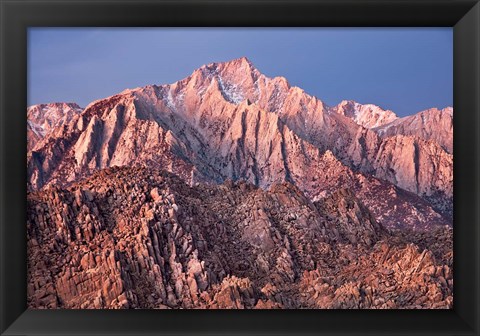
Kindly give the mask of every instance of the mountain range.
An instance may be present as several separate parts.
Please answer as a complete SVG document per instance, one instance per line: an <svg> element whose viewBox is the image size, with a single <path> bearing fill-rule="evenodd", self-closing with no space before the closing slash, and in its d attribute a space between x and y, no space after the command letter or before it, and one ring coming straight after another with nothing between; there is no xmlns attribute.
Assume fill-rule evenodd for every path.
<svg viewBox="0 0 480 336"><path fill-rule="evenodd" d="M346 186L353 187L359 195L366 194L378 184L383 184L376 193L380 199L386 199L392 188L401 208L397 211L388 206L377 211L376 215L385 217L388 226L397 217L404 218L409 211L419 226L436 220L441 224L451 219L453 194L452 109L431 109L406 118L397 118L394 113L375 106L345 101L332 108L297 87L292 87L283 77L269 78L263 75L245 57L230 62L209 64L193 72L191 76L171 85L151 86L125 91L117 95L93 102L83 110L72 104L52 104L42 120L31 119L32 130L42 127L41 131L33 132L28 142L33 149L28 156L29 187L36 190L47 184L63 185L89 175L96 170L116 165L149 164L174 172L190 183L201 182L221 183L227 179L243 179L265 188L281 181L289 181L295 184L312 199L322 197L325 193ZM406 202L417 205L406 210L401 204ZM28 111L42 111L43 106L33 106ZM49 135L37 140L39 133ZM426 219L416 214L418 209Z"/></svg>
<svg viewBox="0 0 480 336"><path fill-rule="evenodd" d="M330 106L280 77L270 78L264 75L245 57L231 61L205 65L178 82L126 90L116 95L95 101L83 109L73 103L42 104L29 107L27 113L28 154L27 167L30 211L29 230L32 271L30 277L42 277L52 285L51 291L40 295L34 286L30 290L32 307L81 307L81 300L89 303L84 307L203 307L270 308L315 307L345 308L451 306L451 285L446 274L434 271L439 267L443 270L452 266L447 252L423 245L434 232L444 232L451 238L453 206L453 108L430 109L402 118L375 105L345 100L336 106ZM395 289L394 293L402 292L402 304L387 295L386 286L352 275L362 271L360 265L376 274L383 271L367 261L353 266L353 254L358 253L366 258L377 258L383 248L388 249L385 258L397 258L388 251L397 249L398 259L405 253L421 258L414 272L429 274L428 284L440 283L442 290L424 301L411 288ZM101 265L94 255L83 258L92 252L73 250L80 240L94 246L110 246L114 257L102 256L110 266ZM98 284L83 273L90 268L101 280L107 273L113 287L98 295ZM59 273L46 275L45 266L37 260L42 255L54 256ZM80 291L74 281L88 281L90 287L79 297L69 294ZM70 265L59 252L66 250L82 262ZM380 291L378 295L362 295L365 284ZM219 250L218 246L235 246L243 243L245 250ZM152 298L139 287L138 280L156 294ZM171 193L182 200L179 213L177 201L164 200ZM333 258L352 253L341 266ZM301 299L308 292L316 296L315 303ZM420 247L428 249L430 263L424 264L425 252L419 252ZM38 249L39 241L50 241L52 247ZM395 284L405 280L403 265L402 275L395 275ZM281 295L277 298L268 291L271 286ZM355 300L355 291L360 291L363 300ZM118 209L128 209L129 215L118 213ZM51 204L59 205L63 212L58 212ZM133 239L140 229L138 245ZM118 252L120 241L127 246ZM167 222L177 227L164 229ZM138 229L132 223L142 223Z"/></svg>

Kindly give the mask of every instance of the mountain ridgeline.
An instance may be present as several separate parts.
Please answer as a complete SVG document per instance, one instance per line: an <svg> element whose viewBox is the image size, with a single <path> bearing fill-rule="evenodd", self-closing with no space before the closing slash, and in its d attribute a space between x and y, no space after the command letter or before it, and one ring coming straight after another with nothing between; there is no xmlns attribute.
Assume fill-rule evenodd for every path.
<svg viewBox="0 0 480 336"><path fill-rule="evenodd" d="M96 100L83 109L74 103L35 104L27 110L28 238L28 304L30 308L449 308L453 307L452 250L453 180L453 108L431 109L403 118L378 106L346 100L332 107L280 77L270 78L260 73L247 58L240 58L227 62L206 64L178 82L126 90L108 98Z"/></svg>
<svg viewBox="0 0 480 336"><path fill-rule="evenodd" d="M421 226L431 222L442 224L451 219L453 190L452 133L452 109L428 110L408 118L397 118L394 113L372 105L362 105L352 102L343 102L332 108L297 87L293 87L282 77L269 78L263 75L245 57L224 63L212 63L194 71L191 76L170 85L151 86L125 91L117 95L93 102L83 110L78 109L55 128L47 130L42 139L30 138L28 160L29 189L36 190L46 185L67 185L98 170L113 166L136 165L149 165L168 170L180 176L189 183L204 182L221 183L227 179L248 181L262 188L284 181L296 184L310 199L318 199L339 188L350 187L367 203L374 203L372 189L380 204L391 196L398 203L397 207L372 205L374 211L388 225L395 225L399 218L412 217L411 222ZM431 116L427 122L424 115Z"/></svg>

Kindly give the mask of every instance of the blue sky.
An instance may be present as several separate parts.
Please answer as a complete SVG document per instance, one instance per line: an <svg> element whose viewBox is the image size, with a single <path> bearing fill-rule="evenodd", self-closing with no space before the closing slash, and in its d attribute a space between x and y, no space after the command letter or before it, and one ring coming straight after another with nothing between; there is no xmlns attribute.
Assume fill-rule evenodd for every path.
<svg viewBox="0 0 480 336"><path fill-rule="evenodd" d="M427 108L453 106L453 30L449 28L208 28L30 28L28 32L28 105L52 102L76 102L83 107L93 100L110 96L126 89L152 84L172 83L185 77L203 64L228 60L244 56L248 57L261 72L268 76L284 76L292 84L321 99L329 105L334 105L345 99L351 99L363 103L373 103L392 110L401 116L412 114Z"/></svg>

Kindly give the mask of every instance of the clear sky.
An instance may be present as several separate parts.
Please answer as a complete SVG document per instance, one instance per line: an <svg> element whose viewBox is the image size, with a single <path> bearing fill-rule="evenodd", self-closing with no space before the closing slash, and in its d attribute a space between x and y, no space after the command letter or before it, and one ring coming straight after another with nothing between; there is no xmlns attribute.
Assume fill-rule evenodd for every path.
<svg viewBox="0 0 480 336"><path fill-rule="evenodd" d="M185 77L203 64L229 60L246 55L265 76L285 76L292 85L298 86L330 105L334 105L345 99L355 100L361 103L373 103L395 112L401 116L415 113L426 108L453 106L453 30L449 28L206 28L30 28L28 34L28 105L52 102L75 102L84 107L91 101L118 93L125 89L154 84L172 83Z"/></svg>

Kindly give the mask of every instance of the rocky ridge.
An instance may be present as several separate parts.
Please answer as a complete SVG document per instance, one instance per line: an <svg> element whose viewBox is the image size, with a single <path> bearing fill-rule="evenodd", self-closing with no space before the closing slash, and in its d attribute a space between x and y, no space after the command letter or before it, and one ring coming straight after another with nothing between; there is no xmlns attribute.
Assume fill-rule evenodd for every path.
<svg viewBox="0 0 480 336"><path fill-rule="evenodd" d="M438 144L448 153L453 154L453 108L449 107L442 109L432 108L407 117L397 119L391 122L375 128L373 129L384 138L400 134L400 135L413 136L426 140L430 140Z"/></svg>
<svg viewBox="0 0 480 336"><path fill-rule="evenodd" d="M228 181L221 185L199 183L191 187L173 174L151 168L133 167L113 167L96 172L88 178L74 183L68 188L49 187L28 194L28 304L30 308L378 308L452 308L452 281L451 228L444 227L420 233L416 231L408 234L385 229L350 189L342 189L319 201L313 203L297 187L287 182L272 185L267 191L248 183Z"/></svg>
<svg viewBox="0 0 480 336"><path fill-rule="evenodd" d="M83 110L81 107L74 103L51 103L49 104L41 104L28 107L27 112L27 149L32 150L38 142L49 135L50 132L56 127L67 124L71 121L74 116L80 114Z"/></svg>
<svg viewBox="0 0 480 336"><path fill-rule="evenodd" d="M380 127L386 124L388 124L394 121L398 118L394 112L389 110L385 110L373 104L360 104L357 102L349 100L344 100L337 105L330 109L331 111L350 118L359 125L370 129Z"/></svg>
<svg viewBox="0 0 480 336"><path fill-rule="evenodd" d="M84 110L73 104L49 104L28 108L28 176L27 217L28 273L28 308L221 308L247 309L296 308L453 308L452 203L453 190L452 109L431 109L403 119L375 105L345 101L331 108L281 77L269 78L260 73L247 58L240 58L229 62L208 64L194 71L191 76L172 84L141 87L90 103Z"/></svg>

